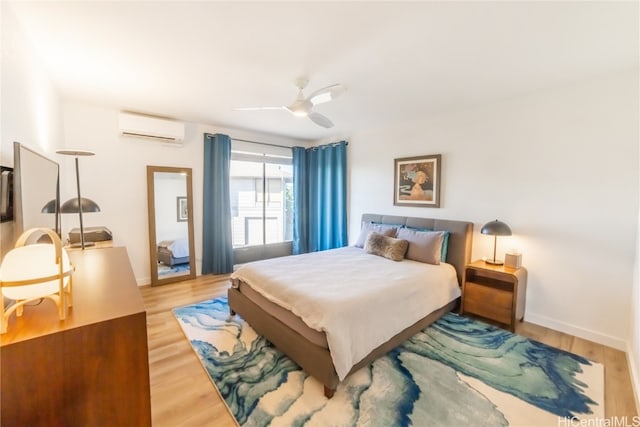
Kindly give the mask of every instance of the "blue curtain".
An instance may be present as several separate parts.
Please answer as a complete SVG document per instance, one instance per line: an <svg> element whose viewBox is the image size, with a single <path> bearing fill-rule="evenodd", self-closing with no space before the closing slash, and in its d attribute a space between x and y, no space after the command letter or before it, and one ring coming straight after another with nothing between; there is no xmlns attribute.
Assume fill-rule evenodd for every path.
<svg viewBox="0 0 640 427"><path fill-rule="evenodd" d="M205 134L204 140L203 203L203 249L202 274L218 274L229 273L233 271L233 253L231 227L231 210L229 180L230 182L231 140L229 136L221 134Z"/></svg>
<svg viewBox="0 0 640 427"><path fill-rule="evenodd" d="M346 150L347 142L341 142L308 149L293 147L294 228L293 233L293 253L297 254L324 250L346 246L348 242L347 234L346 195Z"/></svg>

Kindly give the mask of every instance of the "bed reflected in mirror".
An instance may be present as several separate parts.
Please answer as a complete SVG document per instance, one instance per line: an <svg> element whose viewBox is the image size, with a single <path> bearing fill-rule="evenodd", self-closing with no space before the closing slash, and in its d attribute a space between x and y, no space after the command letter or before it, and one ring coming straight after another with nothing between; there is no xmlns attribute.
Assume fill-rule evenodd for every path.
<svg viewBox="0 0 640 427"><path fill-rule="evenodd" d="M158 285L195 278L195 257L193 231L193 221L192 172L191 168L184 168L153 166L147 166L150 262L151 284Z"/></svg>

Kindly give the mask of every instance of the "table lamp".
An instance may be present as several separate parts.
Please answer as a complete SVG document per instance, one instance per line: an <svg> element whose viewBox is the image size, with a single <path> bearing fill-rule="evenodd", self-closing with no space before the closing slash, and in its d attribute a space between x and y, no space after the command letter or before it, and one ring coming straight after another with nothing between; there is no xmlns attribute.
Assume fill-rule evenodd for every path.
<svg viewBox="0 0 640 427"><path fill-rule="evenodd" d="M80 246L83 250L87 246L94 246L92 242L85 243L84 234L83 217L83 213L90 212L100 212L100 207L95 202L90 199L81 197L80 186L79 169L78 156L91 156L96 154L90 151L70 149L68 150L57 150L56 153L64 155L70 155L75 156L76 182L77 184L77 197L67 200L60 208L60 213L75 213L79 214L80 232Z"/></svg>
<svg viewBox="0 0 640 427"><path fill-rule="evenodd" d="M497 236L508 236L512 235L512 232L508 225L496 219L495 221L488 222L482 227L481 232L482 234L494 236L494 243L493 260L485 259L486 263L494 265L503 265L505 261L501 260L497 260L496 258Z"/></svg>
<svg viewBox="0 0 640 427"><path fill-rule="evenodd" d="M49 299L56 304L60 321L66 319L68 308L72 306L72 275L74 270L57 234L52 229L34 228L26 231L19 237L13 249L7 253L0 264L0 333L6 334L10 316L15 312L18 317L22 316L24 307L29 303L39 304L43 299ZM27 245L30 236L39 234L46 235L51 244L44 244L40 243ZM4 296L15 302L5 308Z"/></svg>

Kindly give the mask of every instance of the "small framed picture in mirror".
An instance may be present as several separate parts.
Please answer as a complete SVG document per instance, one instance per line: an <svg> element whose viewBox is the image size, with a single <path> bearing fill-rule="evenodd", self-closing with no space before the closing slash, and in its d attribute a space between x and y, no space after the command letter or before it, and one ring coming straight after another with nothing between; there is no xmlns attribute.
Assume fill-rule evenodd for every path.
<svg viewBox="0 0 640 427"><path fill-rule="evenodd" d="M187 197L177 197L177 221L180 222L186 222L188 219L188 212Z"/></svg>

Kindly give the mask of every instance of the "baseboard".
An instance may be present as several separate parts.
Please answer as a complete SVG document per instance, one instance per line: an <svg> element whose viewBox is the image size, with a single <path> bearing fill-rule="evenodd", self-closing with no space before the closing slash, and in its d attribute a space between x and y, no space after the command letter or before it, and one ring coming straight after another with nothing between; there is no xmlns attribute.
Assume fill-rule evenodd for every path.
<svg viewBox="0 0 640 427"><path fill-rule="evenodd" d="M640 366L636 366L635 359L633 349L631 343L627 343L626 356L627 354L627 361L633 389L634 393L636 408L636 413L640 413L640 371L639 373Z"/></svg>
<svg viewBox="0 0 640 427"><path fill-rule="evenodd" d="M527 313L525 316L525 321L532 323L588 340L617 349L622 351L627 352L628 348L628 344L626 340L611 336L563 322L533 313Z"/></svg>
<svg viewBox="0 0 640 427"><path fill-rule="evenodd" d="M144 277L140 278L136 277L136 282L138 287L143 286L150 285L151 283L151 277ZM196 277L200 276L200 275L196 273ZM198 270L196 271L200 271L202 270Z"/></svg>
<svg viewBox="0 0 640 427"><path fill-rule="evenodd" d="M151 283L151 278L149 277L137 278L136 276L136 282L138 287L148 285Z"/></svg>

